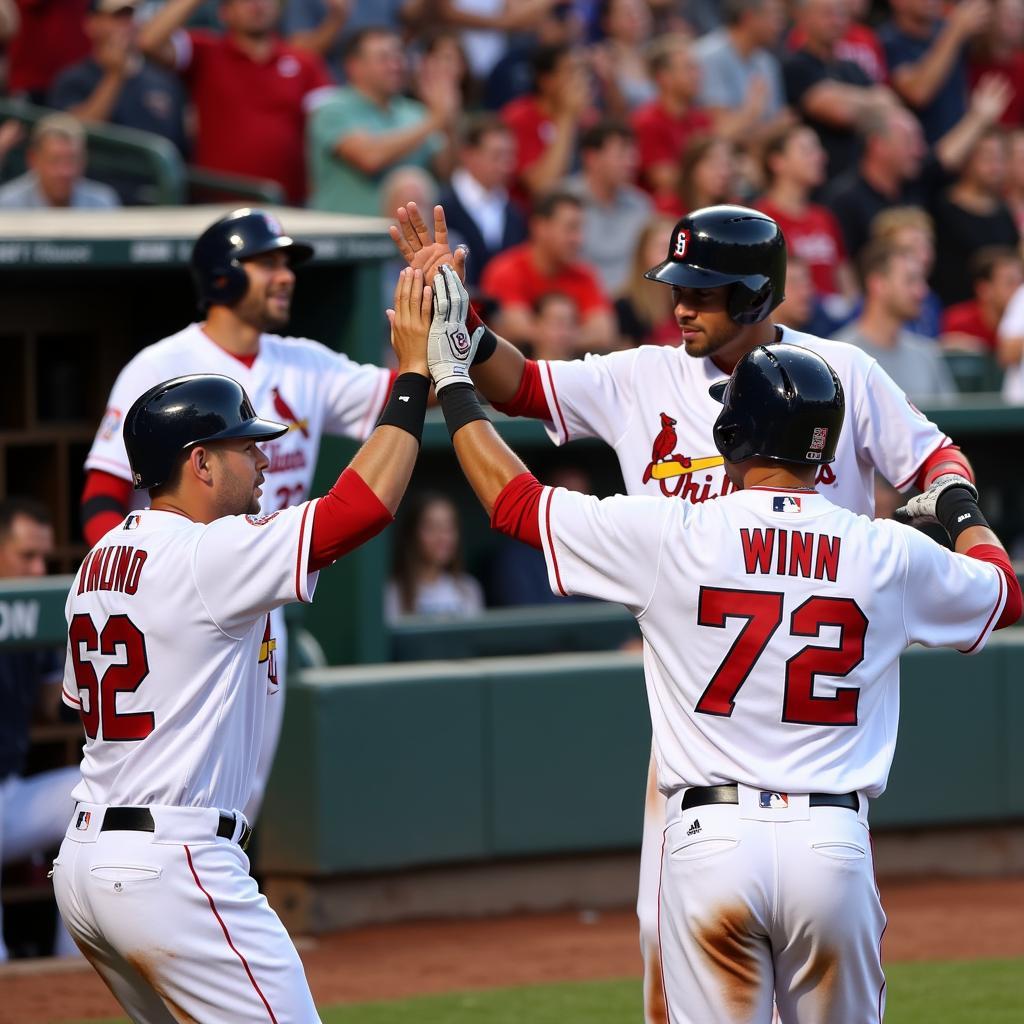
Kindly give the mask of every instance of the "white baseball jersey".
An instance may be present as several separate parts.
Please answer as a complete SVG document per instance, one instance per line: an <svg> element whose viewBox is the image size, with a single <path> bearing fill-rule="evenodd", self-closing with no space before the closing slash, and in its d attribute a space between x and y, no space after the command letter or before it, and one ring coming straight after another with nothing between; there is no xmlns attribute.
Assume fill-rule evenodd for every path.
<svg viewBox="0 0 1024 1024"><path fill-rule="evenodd" d="M864 791L870 798L883 792L895 747L898 713L898 657L908 645L951 646L970 654L982 648L1007 598L1002 574L992 565L948 551L915 530L890 521L874 521L838 507L819 493L754 488L698 505L640 497L598 498L546 487L540 506L540 525L550 583L556 593L585 595L626 605L637 616L644 638L644 658L660 790L667 794L683 787L735 783L787 793Z"/></svg>
<svg viewBox="0 0 1024 1024"><path fill-rule="evenodd" d="M92 549L77 574L66 605L69 636L64 682L64 702L81 712L86 734L81 780L72 796L92 804L242 808L249 796L263 732L268 690L273 688L277 660L270 640L269 611L292 601L310 601L318 574L306 571L316 502L308 502L265 516L231 516L202 525L174 512L148 510L131 514Z"/></svg>
<svg viewBox="0 0 1024 1024"><path fill-rule="evenodd" d="M636 349L566 362L539 362L541 377L550 413L547 431L557 445L579 437L599 437L616 450L628 493L680 497L692 505L728 493L731 488L711 432L722 406L708 395L709 386L728 377L710 358L689 357L682 347L642 346ZM908 399L876 361L857 347L782 328L784 342L804 346L828 360L844 385L847 412L834 463L822 467L816 486L833 502L859 513L874 514L874 469L902 491L910 485L928 454L951 442Z"/></svg>
<svg viewBox="0 0 1024 1024"><path fill-rule="evenodd" d="M258 355L250 368L215 343L197 322L181 331L139 352L120 372L113 388L106 413L86 461L86 469L97 469L128 480L132 479L123 440L123 417L140 394L163 381L187 373L217 373L233 378L244 387L260 417L289 424L289 432L278 439L260 444L270 460L262 501L264 514L301 502L309 493L322 434L341 435L363 440L370 435L384 403L390 374L385 368L359 364L315 341L261 334Z"/></svg>

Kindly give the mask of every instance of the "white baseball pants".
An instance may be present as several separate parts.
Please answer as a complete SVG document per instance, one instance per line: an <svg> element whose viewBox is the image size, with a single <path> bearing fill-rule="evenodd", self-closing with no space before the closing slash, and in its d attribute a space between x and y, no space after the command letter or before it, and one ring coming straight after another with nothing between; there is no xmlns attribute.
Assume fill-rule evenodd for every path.
<svg viewBox="0 0 1024 1024"><path fill-rule="evenodd" d="M233 839L217 838L218 811L206 808L151 807L156 832L100 831L105 807L79 803L54 865L54 887L62 917L76 942L136 1024L172 1024L183 1021L218 1024L228 1020L242 1024L320 1024L299 956L285 929L248 872L248 858ZM240 818L234 839L242 832Z"/></svg>

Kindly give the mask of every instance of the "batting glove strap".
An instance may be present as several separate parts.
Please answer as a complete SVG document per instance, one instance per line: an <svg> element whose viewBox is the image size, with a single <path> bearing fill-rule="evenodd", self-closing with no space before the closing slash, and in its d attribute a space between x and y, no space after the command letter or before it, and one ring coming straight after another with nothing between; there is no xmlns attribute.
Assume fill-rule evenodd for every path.
<svg viewBox="0 0 1024 1024"><path fill-rule="evenodd" d="M977 505L978 493L972 482L959 474L944 474L936 479L924 492L912 498L903 506L895 511L895 519L906 524L917 526L940 523L938 507L941 498L945 495L964 495L972 500ZM948 504L943 501L943 509Z"/></svg>
<svg viewBox="0 0 1024 1024"><path fill-rule="evenodd" d="M985 527L989 526L978 505L975 491L973 494L961 486L955 485L945 490L936 501L936 516L954 544L961 533L972 527Z"/></svg>
<svg viewBox="0 0 1024 1024"><path fill-rule="evenodd" d="M430 384L430 379L418 373L403 373L396 378L393 384L389 400L378 421L377 426L388 425L398 427L413 435L419 444L421 440Z"/></svg>
<svg viewBox="0 0 1024 1024"><path fill-rule="evenodd" d="M437 395L451 438L462 427L477 420L489 420L471 383L460 382L457 386L448 387Z"/></svg>

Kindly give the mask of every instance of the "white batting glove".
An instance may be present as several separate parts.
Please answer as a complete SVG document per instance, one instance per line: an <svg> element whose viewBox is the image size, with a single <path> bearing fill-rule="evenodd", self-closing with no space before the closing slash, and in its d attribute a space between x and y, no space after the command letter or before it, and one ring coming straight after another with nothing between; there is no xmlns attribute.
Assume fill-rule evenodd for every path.
<svg viewBox="0 0 1024 1024"><path fill-rule="evenodd" d="M955 487L961 487L967 490L977 502L978 496L977 488L965 477L954 473L942 475L934 480L926 491L909 499L906 504L895 511L894 519L907 525L920 526L939 523L936 513L936 507L939 497L948 490Z"/></svg>
<svg viewBox="0 0 1024 1024"><path fill-rule="evenodd" d="M428 368L435 384L435 390L439 395L443 388L455 383L472 383L469 370L484 328L479 326L470 338L466 325L466 319L470 309L469 295L453 268L446 264L440 267L433 280L434 314L428 336L427 351Z"/></svg>

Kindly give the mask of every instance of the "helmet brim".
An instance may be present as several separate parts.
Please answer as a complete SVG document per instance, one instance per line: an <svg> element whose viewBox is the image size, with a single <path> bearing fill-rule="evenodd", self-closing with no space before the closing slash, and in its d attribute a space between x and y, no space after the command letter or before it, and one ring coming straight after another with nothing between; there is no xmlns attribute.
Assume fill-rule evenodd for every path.
<svg viewBox="0 0 1024 1024"><path fill-rule="evenodd" d="M189 447L199 444L205 444L217 441L235 439L251 439L259 441L265 441L272 440L285 434L290 428L285 424L260 418L254 418L238 425L191 443Z"/></svg>
<svg viewBox="0 0 1024 1024"><path fill-rule="evenodd" d="M730 381L727 379L722 381L717 382L709 387L709 393L710 397L721 404L725 405L725 397Z"/></svg>
<svg viewBox="0 0 1024 1024"><path fill-rule="evenodd" d="M682 263L670 259L666 260L647 271L644 275L646 279L674 286L693 288L714 288L736 283L740 277Z"/></svg>
<svg viewBox="0 0 1024 1024"><path fill-rule="evenodd" d="M286 250L289 255L291 264L296 265L306 262L314 256L314 247L308 243L298 240L283 234L257 250L247 253L239 259L243 262L272 252Z"/></svg>

